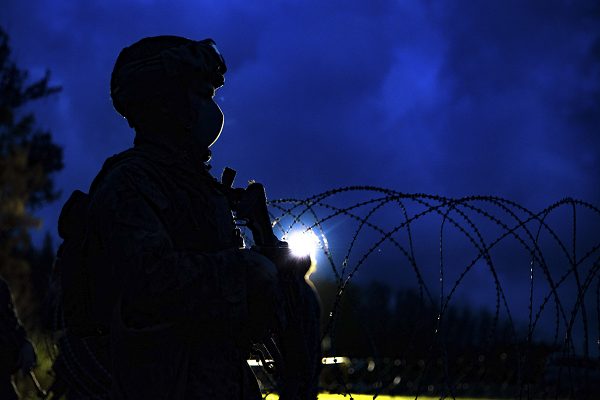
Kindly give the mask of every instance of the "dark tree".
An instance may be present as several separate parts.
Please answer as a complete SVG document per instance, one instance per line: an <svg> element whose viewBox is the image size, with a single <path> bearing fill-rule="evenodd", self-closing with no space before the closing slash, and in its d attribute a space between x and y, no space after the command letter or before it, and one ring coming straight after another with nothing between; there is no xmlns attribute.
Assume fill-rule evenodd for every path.
<svg viewBox="0 0 600 400"><path fill-rule="evenodd" d="M35 100L44 98L61 90L49 84L50 75L48 70L44 77L31 83L28 80L28 72L19 68L12 59L8 34L0 26L0 274L9 282L22 318L26 319L33 311L34 306L29 292L30 282L30 271L26 255L31 246L30 229L38 226L40 221L32 214L35 209L56 199L59 194L54 186L53 173L63 168L62 149L52 141L50 132L37 128L34 113L23 110L25 106Z"/></svg>
<svg viewBox="0 0 600 400"><path fill-rule="evenodd" d="M33 245L25 255L30 269L30 280L32 292L31 302L36 305L36 309L31 318L31 322L35 327L45 331L50 331L53 327L53 315L56 298L49 293L53 263L54 261L56 252L53 239L50 233L46 232L42 245L38 248Z"/></svg>

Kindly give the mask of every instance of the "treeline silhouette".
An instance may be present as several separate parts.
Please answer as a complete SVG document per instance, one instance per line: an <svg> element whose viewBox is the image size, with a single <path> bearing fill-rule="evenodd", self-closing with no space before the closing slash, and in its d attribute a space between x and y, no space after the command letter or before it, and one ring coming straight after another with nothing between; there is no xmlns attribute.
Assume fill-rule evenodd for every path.
<svg viewBox="0 0 600 400"><path fill-rule="evenodd" d="M485 308L476 308L468 304L458 304L445 309L441 316L439 307L431 302L415 288L394 288L379 282L349 285L341 298L338 312L333 314L334 322L329 313L336 300L338 283L330 281L315 282L323 301L324 350L325 356L338 357L337 364L323 366L322 387L329 392L354 392L392 394L466 396L517 397L531 395L554 395L577 396L573 388L587 392L598 385L598 365L578 365L579 361L562 357L559 347L537 340L527 341L527 326L498 317ZM571 383L560 379L561 374L570 377Z"/></svg>
<svg viewBox="0 0 600 400"><path fill-rule="evenodd" d="M334 339L335 351L358 357L363 357L376 355L394 357L409 353L414 353L418 349L428 350L435 341L435 332L439 326L439 308L421 295L417 289L409 288L395 289L378 281L365 284L348 285L342 297L333 335ZM449 307L444 313L443 339L447 347L455 351L473 348L483 348L493 342L508 345L513 334L513 329L507 320L498 319L495 323L493 314L486 308L475 309L467 304ZM330 281L316 282L325 307L334 303L338 287L336 283ZM329 315L323 314L323 326L327 326Z"/></svg>

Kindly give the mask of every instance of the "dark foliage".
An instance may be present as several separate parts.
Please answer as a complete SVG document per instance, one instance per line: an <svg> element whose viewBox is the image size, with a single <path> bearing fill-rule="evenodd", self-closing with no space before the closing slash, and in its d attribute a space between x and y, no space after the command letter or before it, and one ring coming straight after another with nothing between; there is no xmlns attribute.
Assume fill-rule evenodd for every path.
<svg viewBox="0 0 600 400"><path fill-rule="evenodd" d="M29 230L38 226L40 221L33 215L33 210L56 199L59 194L54 185L53 174L63 168L63 159L62 148L53 142L50 132L37 128L34 114L25 108L33 101L44 98L60 91L60 87L50 86L50 73L46 72L43 78L28 83L29 73L19 68L11 57L8 34L0 26L0 273L9 282L21 319L30 328L35 318L39 292L34 295L31 290L30 279L34 281L34 289L39 291L44 277L31 276L29 262L32 252ZM44 249L40 256L46 254L49 249ZM34 269L34 273L48 268Z"/></svg>
<svg viewBox="0 0 600 400"><path fill-rule="evenodd" d="M47 70L44 77L30 84L26 83L29 76L28 72L20 69L11 58L11 53L9 45L9 38L6 32L0 26L0 154L3 163L10 162L16 154L25 151L27 155L27 167L31 176L27 176L25 171L20 171L27 179L27 196L25 200L28 207L33 208L56 199L59 193L55 190L51 174L63 168L62 155L62 149L52 141L50 132L41 130L36 127L34 113L28 112L23 115L19 112L22 107L32 101L43 98L60 91L60 87L50 85L50 72ZM5 196L15 193L9 181L3 183L3 192Z"/></svg>

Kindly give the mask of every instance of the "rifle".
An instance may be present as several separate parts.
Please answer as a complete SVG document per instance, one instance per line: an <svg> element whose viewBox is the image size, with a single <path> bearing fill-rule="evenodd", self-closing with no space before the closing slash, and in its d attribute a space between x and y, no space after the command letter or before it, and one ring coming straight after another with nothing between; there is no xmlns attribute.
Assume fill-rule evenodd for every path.
<svg viewBox="0 0 600 400"><path fill-rule="evenodd" d="M252 233L255 246L262 248L268 247L273 248L288 248L287 243L278 239L273 232L266 204L266 193L263 185L257 182L251 181L246 189L234 188L232 186L235 179L236 171L228 167L223 170L221 178L221 182L228 191L228 196L230 204L238 220L243 220Z"/></svg>
<svg viewBox="0 0 600 400"><path fill-rule="evenodd" d="M268 353L275 363L267 365L267 372L276 372L279 393L281 400L316 399L320 361L320 341L319 324L320 310L318 296L314 288L305 279L305 275L310 267L310 257L298 258L291 256L287 243L278 239L273 231L267 207L267 199L263 184L251 181L246 189L233 188L236 171L226 166L220 178L229 199L230 205L238 221L243 221L251 232L257 250L272 260L277 266L280 284L285 300L285 327L258 345L258 354Z"/></svg>

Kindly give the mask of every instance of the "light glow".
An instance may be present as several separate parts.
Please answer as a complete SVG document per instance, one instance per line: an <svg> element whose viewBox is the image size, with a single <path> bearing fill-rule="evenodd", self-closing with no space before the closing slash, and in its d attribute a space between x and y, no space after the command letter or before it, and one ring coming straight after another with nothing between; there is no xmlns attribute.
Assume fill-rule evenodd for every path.
<svg viewBox="0 0 600 400"><path fill-rule="evenodd" d="M321 362L323 365L340 364L350 364L350 359L347 357L342 357L339 356L335 357L326 357L322 358ZM262 360L252 359L248 359L247 364L252 367L259 367L263 366ZM266 362L269 363L273 363L273 360L267 359Z"/></svg>
<svg viewBox="0 0 600 400"><path fill-rule="evenodd" d="M350 364L350 359L347 357L326 357L322 358L322 363L323 365L340 364Z"/></svg>
<svg viewBox="0 0 600 400"><path fill-rule="evenodd" d="M319 244L319 241L316 235L311 231L296 231L291 233L285 240L286 240L293 255L299 257L311 256L313 259Z"/></svg>

